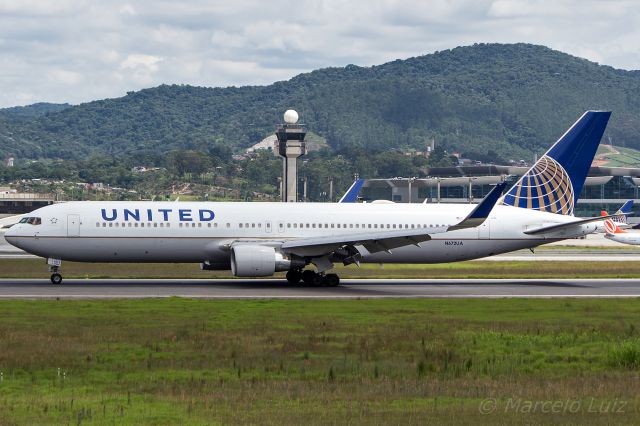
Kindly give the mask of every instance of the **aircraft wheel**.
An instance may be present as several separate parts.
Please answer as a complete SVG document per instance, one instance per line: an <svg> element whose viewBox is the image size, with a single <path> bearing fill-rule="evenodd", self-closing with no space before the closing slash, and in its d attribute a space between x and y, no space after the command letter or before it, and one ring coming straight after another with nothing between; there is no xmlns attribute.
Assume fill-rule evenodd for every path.
<svg viewBox="0 0 640 426"><path fill-rule="evenodd" d="M300 270L299 270L291 269L293 270L289 270L286 274L286 277L287 281L291 284L295 284L299 283L302 278L303 275Z"/></svg>
<svg viewBox="0 0 640 426"><path fill-rule="evenodd" d="M62 278L61 274L57 273L53 273L50 278L51 282L56 285L60 284L62 282Z"/></svg>
<svg viewBox="0 0 640 426"><path fill-rule="evenodd" d="M339 285L340 284L340 280L338 275L336 274L327 274L324 278L324 284L331 287L335 287Z"/></svg>
<svg viewBox="0 0 640 426"><path fill-rule="evenodd" d="M314 280L317 275L314 271L310 270L304 270L302 273L302 281L307 285L312 285L314 284Z"/></svg>
<svg viewBox="0 0 640 426"><path fill-rule="evenodd" d="M315 287L319 287L324 285L325 282L324 275L316 274L315 278L314 276L313 279L313 284Z"/></svg>

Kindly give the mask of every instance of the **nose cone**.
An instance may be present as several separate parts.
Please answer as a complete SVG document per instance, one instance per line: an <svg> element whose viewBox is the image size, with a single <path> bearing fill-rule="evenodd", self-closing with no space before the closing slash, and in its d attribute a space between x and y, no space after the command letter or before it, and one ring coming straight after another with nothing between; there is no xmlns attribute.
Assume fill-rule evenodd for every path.
<svg viewBox="0 0 640 426"><path fill-rule="evenodd" d="M18 232L16 224L10 228L7 229L4 233L4 239L10 244L17 247L16 243L17 241Z"/></svg>

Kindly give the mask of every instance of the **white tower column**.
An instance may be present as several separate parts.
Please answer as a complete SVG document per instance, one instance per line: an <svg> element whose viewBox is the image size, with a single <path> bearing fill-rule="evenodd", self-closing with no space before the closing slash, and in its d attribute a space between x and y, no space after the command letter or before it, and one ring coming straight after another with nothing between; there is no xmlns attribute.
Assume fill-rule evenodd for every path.
<svg viewBox="0 0 640 426"><path fill-rule="evenodd" d="M292 110L287 110L284 115L285 124L282 125L277 129L276 134L278 141L278 146L277 153L283 158L282 199L283 202L298 202L297 189L298 184L297 169L297 164L298 158L306 154L306 144L305 140L306 132L302 125L297 125L298 117L297 111Z"/></svg>

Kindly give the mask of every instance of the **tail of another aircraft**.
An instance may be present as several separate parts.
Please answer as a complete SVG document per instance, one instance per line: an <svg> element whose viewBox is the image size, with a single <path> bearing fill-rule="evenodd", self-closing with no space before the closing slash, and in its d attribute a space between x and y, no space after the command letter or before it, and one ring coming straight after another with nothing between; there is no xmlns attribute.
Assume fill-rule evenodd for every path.
<svg viewBox="0 0 640 426"><path fill-rule="evenodd" d="M618 210L618 211L614 213L610 219L614 223L620 227L619 229L626 228L630 227L626 217L633 213L633 200L629 200L624 203ZM600 216L609 216L606 210L600 210ZM608 232L605 227L605 232L609 233Z"/></svg>
<svg viewBox="0 0 640 426"><path fill-rule="evenodd" d="M605 231L606 235L621 234L626 232L618 227L618 225L611 219L613 218L609 218L605 220Z"/></svg>
<svg viewBox="0 0 640 426"><path fill-rule="evenodd" d="M503 198L503 204L517 207L573 216L574 209L601 139L609 119L611 112L598 111L587 111L560 138L509 191Z"/></svg>
<svg viewBox="0 0 640 426"><path fill-rule="evenodd" d="M634 200L628 200L618 209L611 219L614 223L622 225L628 225L627 216L632 214L632 210L634 202ZM604 210L601 211L601 216L608 216L608 212Z"/></svg>
<svg viewBox="0 0 640 426"><path fill-rule="evenodd" d="M338 202L341 203L353 203L357 201L359 193L364 183L364 179L356 179L349 189L347 191Z"/></svg>
<svg viewBox="0 0 640 426"><path fill-rule="evenodd" d="M620 216L614 216L613 221L615 222L627 225L627 216L631 214L634 202L634 200L628 200L621 206L615 214Z"/></svg>

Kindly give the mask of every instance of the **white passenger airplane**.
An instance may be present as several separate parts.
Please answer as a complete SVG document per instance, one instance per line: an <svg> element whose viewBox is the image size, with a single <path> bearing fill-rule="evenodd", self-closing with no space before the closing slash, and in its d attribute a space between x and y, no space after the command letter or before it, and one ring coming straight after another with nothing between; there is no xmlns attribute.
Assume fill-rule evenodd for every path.
<svg viewBox="0 0 640 426"><path fill-rule="evenodd" d="M71 202L44 207L34 211L5 233L8 242L33 254L47 258L54 285L63 281L59 271L62 260L93 262L200 262L204 270L230 270L237 277L268 277L279 271L287 271L287 281L318 285L339 285L339 276L328 272L335 263L434 263L459 261L484 257L593 233L602 217L582 219L573 216L574 208L611 112L587 111L505 195L499 199L506 183L499 184L479 205L447 204L309 203L123 202ZM304 268L313 263L317 271Z"/></svg>
<svg viewBox="0 0 640 426"><path fill-rule="evenodd" d="M618 224L611 217L605 220L605 238L609 239L613 241L625 244L632 245L640 245L640 232L631 230L631 231L624 230L620 228Z"/></svg>

